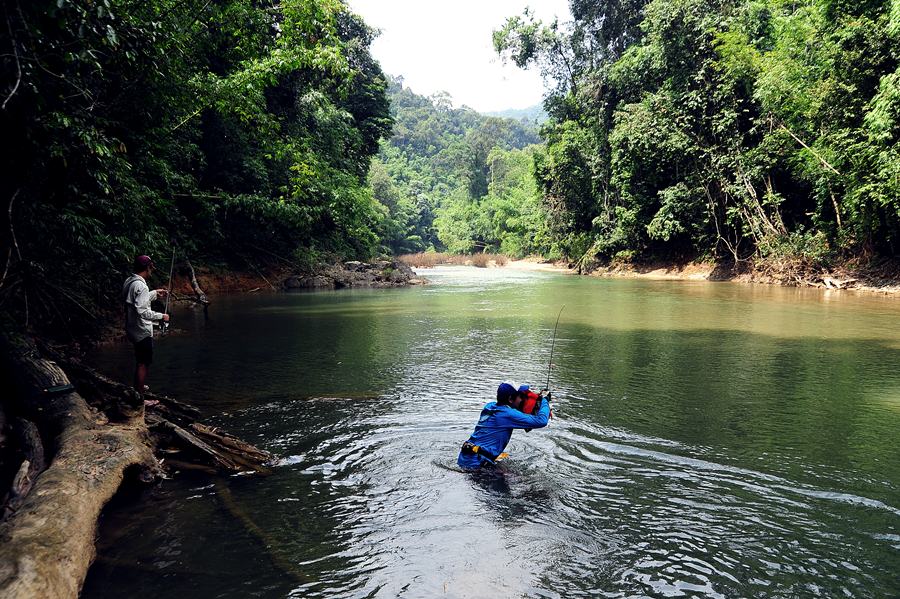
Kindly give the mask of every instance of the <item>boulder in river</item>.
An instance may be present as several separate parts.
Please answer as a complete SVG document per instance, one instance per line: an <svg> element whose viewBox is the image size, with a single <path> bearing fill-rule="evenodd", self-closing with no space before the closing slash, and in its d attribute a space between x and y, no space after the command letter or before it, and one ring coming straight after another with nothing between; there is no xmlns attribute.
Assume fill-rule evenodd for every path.
<svg viewBox="0 0 900 599"><path fill-rule="evenodd" d="M283 285L286 290L299 289L330 289L335 287L334 280L326 276L320 275L312 276L290 276L284 281Z"/></svg>

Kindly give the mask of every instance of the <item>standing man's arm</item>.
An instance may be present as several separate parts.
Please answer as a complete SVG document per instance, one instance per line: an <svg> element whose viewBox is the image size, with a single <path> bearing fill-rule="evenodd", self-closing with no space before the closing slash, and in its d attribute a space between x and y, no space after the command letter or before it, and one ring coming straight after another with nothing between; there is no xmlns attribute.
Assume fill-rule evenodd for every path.
<svg viewBox="0 0 900 599"><path fill-rule="evenodd" d="M156 291L150 292L148 288L144 285L138 284L135 293L134 306L139 316L144 319L156 321L164 319L164 315L151 309L151 302L157 295Z"/></svg>

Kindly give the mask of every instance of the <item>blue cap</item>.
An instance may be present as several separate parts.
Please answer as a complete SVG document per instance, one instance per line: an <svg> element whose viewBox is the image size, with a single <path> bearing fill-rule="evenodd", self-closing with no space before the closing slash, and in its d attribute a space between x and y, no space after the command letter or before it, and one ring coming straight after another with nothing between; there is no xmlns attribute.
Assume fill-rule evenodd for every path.
<svg viewBox="0 0 900 599"><path fill-rule="evenodd" d="M497 401L509 401L518 394L518 384L507 381L503 381L497 388Z"/></svg>
<svg viewBox="0 0 900 599"><path fill-rule="evenodd" d="M526 384L521 384L523 385L518 386L518 392L521 393L525 393L529 391L530 390L530 386Z"/></svg>

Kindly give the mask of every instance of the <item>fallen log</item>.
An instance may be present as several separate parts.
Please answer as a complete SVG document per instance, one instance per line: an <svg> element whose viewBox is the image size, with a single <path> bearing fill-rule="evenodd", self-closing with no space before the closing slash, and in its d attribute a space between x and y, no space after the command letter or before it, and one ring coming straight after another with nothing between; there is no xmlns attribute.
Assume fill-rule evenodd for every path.
<svg viewBox="0 0 900 599"><path fill-rule="evenodd" d="M190 261L185 257L185 264L189 273L189 280L193 291L194 291L197 301L205 306L209 304L209 301L206 294L200 287L193 267Z"/></svg>
<svg viewBox="0 0 900 599"><path fill-rule="evenodd" d="M40 425L52 441L52 459L47 469L37 477L31 490L23 499L21 506L8 520L0 525L0 596L14 598L46 597L50 598L77 597L89 566L95 555L94 539L101 509L116 492L126 477L133 472L142 480L149 481L156 477L160 469L150 446L150 439L142 418L134 418L121 423L109 424L78 394L60 367L40 356L34 347L23 342L6 343L7 370L15 387L19 412Z"/></svg>
<svg viewBox="0 0 900 599"><path fill-rule="evenodd" d="M199 423L192 423L191 427L200 437L221 447L226 448L230 448L248 457L257 462L266 462L271 460L273 456L267 452L264 451L231 435L217 427L212 427Z"/></svg>
<svg viewBox="0 0 900 599"><path fill-rule="evenodd" d="M201 411L165 396L150 393L139 395L130 387L111 380L75 359L43 344L41 356L33 345L22 342L0 344L0 355L5 354L5 365L16 390L5 398L16 397L15 412L33 420L43 433L51 463L43 472L33 470L44 460L23 460L14 480L14 487L21 490L6 522L0 523L0 598L76 598L96 552L94 544L97 522L102 508L131 474L145 483L161 476L162 468L154 456L154 450L192 453L206 463L193 468L205 472L266 472L273 456L216 428L197 423ZM144 399L155 401L145 414ZM179 450L163 449L174 441ZM174 459L176 467L189 463ZM71 374L71 380L61 366Z"/></svg>
<svg viewBox="0 0 900 599"><path fill-rule="evenodd" d="M857 282L857 279L851 278L843 279L839 279L831 277L826 276L822 279L825 287L831 289L844 289L851 286Z"/></svg>
<svg viewBox="0 0 900 599"><path fill-rule="evenodd" d="M117 403L132 401L133 388L108 378L74 357L64 354L45 344L40 344L41 351L65 369L80 392L91 403L107 410L114 410ZM142 399L156 403L149 409L169 419L186 425L201 418L201 411L195 407L176 400L167 396L145 392Z"/></svg>

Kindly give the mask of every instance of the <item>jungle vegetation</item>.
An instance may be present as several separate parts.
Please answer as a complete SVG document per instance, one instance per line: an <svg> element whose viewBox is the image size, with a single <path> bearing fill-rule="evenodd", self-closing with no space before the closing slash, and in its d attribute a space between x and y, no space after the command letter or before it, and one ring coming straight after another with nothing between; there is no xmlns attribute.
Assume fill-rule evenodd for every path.
<svg viewBox="0 0 900 599"><path fill-rule="evenodd" d="M384 74L368 50L374 32L340 0L38 0L31 2L13 0L4 4L0 117L4 153L0 192L6 224L2 227L3 271L0 292L4 310L21 324L30 322L57 329L91 327L98 308L115 305L123 276L136 254L149 253L166 272L173 246L198 261L249 270L249 264L279 259L296 264L312 264L326 256L367 257L379 250L383 211L366 184L370 160L392 128Z"/></svg>
<svg viewBox="0 0 900 599"><path fill-rule="evenodd" d="M425 98L404 86L400 77L390 79L388 90L394 124L392 138L383 142L377 158L371 165L369 180L374 196L387 212L382 240L388 250L400 254L431 250L446 250L452 253L497 252L518 256L548 250L549 244L541 223L544 214L532 172L533 156L540 141L534 123L484 116L469 108L453 108L450 96L444 92Z"/></svg>
<svg viewBox="0 0 900 599"><path fill-rule="evenodd" d="M273 261L310 269L323 260L433 250L535 254L578 261L707 259L740 263L789 259L814 267L854 257L896 257L900 244L900 0L571 0L573 21L542 23L526 12L500 25L493 39L498 54L520 66L540 69L548 85L542 124L480 115L441 93L425 99L384 74L368 50L375 33L340 0L12 0L4 5L1 39L0 128L3 132L0 304L17 323L37 322L60 331L91 327L99 309L115 305L122 277L135 253L151 253L163 265L174 247L200 262L243 270Z"/></svg>
<svg viewBox="0 0 900 599"><path fill-rule="evenodd" d="M900 249L900 3L896 0L571 0L572 23L541 23L528 13L510 18L494 35L495 50L519 66L540 68L550 88L544 105L550 117L541 132L547 146L534 153L534 171L551 231L566 256L579 260L704 258L742 262L790 259L815 267L854 257L895 257Z"/></svg>

